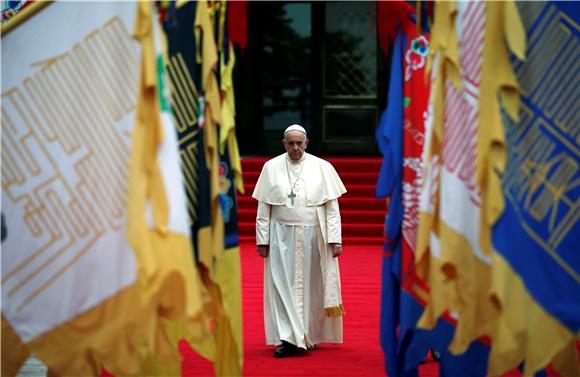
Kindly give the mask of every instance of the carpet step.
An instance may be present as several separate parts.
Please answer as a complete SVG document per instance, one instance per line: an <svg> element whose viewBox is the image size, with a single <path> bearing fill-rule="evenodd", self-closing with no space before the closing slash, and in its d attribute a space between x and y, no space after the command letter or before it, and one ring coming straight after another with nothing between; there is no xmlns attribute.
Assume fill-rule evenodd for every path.
<svg viewBox="0 0 580 377"><path fill-rule="evenodd" d="M353 237L357 236L364 237L381 237L383 233L384 226L381 224L377 224L361 223L357 224L347 223L343 223L342 228L342 232L343 236L348 237ZM240 235L248 235L255 234L255 222L240 222L238 226Z"/></svg>
<svg viewBox="0 0 580 377"><path fill-rule="evenodd" d="M381 237L384 232L384 225L379 223L380 224L364 223L343 223L342 228L342 234L347 237L363 236L370 237Z"/></svg>
<svg viewBox="0 0 580 377"><path fill-rule="evenodd" d="M324 159L332 164L338 172L345 171L355 171L362 172L375 173L379 172L382 162L382 158L368 157L329 157Z"/></svg>
<svg viewBox="0 0 580 377"><path fill-rule="evenodd" d="M354 171L375 173L379 171L382 161L382 157L324 157L323 159L331 163L338 172L347 171ZM241 159L242 169L244 173L252 171L256 172L260 172L265 162L273 157L246 157Z"/></svg>
<svg viewBox="0 0 580 377"><path fill-rule="evenodd" d="M347 249L347 251L350 246L355 245L384 245L385 241L385 237L362 237L344 236L343 239L343 244Z"/></svg>
<svg viewBox="0 0 580 377"><path fill-rule="evenodd" d="M373 197L348 197L347 195L339 200L339 204L341 211L345 210L368 211L386 211L386 201L383 199L376 199Z"/></svg>
<svg viewBox="0 0 580 377"><path fill-rule="evenodd" d="M339 203L341 210L368 210L373 211L386 209L386 203L384 199L376 199L372 197L351 197L345 196L339 199ZM257 201L253 198L249 196L238 196L238 207L241 209L251 209L257 207Z"/></svg>
<svg viewBox="0 0 580 377"><path fill-rule="evenodd" d="M383 210L366 211L362 210L345 210L341 209L341 219L343 224L352 223L368 223L383 224L385 220L385 211ZM255 222L257 209L255 207L251 208L242 208L238 210L238 223L250 223Z"/></svg>
<svg viewBox="0 0 580 377"><path fill-rule="evenodd" d="M368 197L373 198L375 197L376 185L374 184L352 184L348 183L350 184L345 184L347 191L344 197Z"/></svg>
<svg viewBox="0 0 580 377"><path fill-rule="evenodd" d="M343 223L370 223L383 225L385 220L386 211L382 209L372 211L364 210L353 210L341 209L341 219Z"/></svg>
<svg viewBox="0 0 580 377"><path fill-rule="evenodd" d="M343 244L348 250L356 245L383 245L385 240L384 237L361 237L343 236ZM240 235L239 239L241 243L248 243L255 244L255 235L253 234L251 235Z"/></svg>
<svg viewBox="0 0 580 377"><path fill-rule="evenodd" d="M379 173L382 161L382 157L325 156L324 159L330 162L335 168L346 187L347 193L339 199L343 228L343 240L345 244L376 245L381 245L385 242L383 235L386 210L386 203L384 199L378 199L374 197ZM240 241L255 243L255 221L257 205L257 200L250 198L264 163L273 157L258 156L256 157L243 157L241 161L244 177L244 183L245 194L238 196L238 216Z"/></svg>
<svg viewBox="0 0 580 377"><path fill-rule="evenodd" d="M339 171L338 173L341 179L347 188L348 189L349 185L376 185L378 177L378 172L374 173L355 171ZM243 180L245 184L255 185L261 171L243 171Z"/></svg>
<svg viewBox="0 0 580 377"><path fill-rule="evenodd" d="M351 196L349 197L355 196L374 197L376 188L376 184L362 184L348 183L350 184L345 184L347 191L346 195ZM251 195L253 192L255 186L255 182L248 182L244 182L245 195Z"/></svg>

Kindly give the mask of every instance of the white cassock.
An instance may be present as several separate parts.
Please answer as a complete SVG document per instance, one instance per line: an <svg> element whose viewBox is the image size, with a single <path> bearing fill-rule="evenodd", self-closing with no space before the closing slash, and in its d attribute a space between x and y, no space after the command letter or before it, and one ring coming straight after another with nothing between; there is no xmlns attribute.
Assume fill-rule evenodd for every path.
<svg viewBox="0 0 580 377"><path fill-rule="evenodd" d="M300 161L294 162L285 153L265 162L252 196L259 201L256 224L256 240L258 245L270 245L269 257L265 259L264 282L264 318L267 344L279 345L283 340L303 348L322 342L339 343L343 342L342 317L344 311L342 303L338 259L334 258L328 243L341 243L341 221L337 198L347 191L331 163L304 152Z"/></svg>

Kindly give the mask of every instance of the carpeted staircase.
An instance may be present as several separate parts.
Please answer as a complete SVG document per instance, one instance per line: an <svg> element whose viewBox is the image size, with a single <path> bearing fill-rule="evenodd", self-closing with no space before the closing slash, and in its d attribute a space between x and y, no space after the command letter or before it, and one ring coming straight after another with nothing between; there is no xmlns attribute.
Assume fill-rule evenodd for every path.
<svg viewBox="0 0 580 377"><path fill-rule="evenodd" d="M324 159L332 163L346 187L348 192L339 199L343 229L343 244L348 245L358 244L373 245L382 245L384 241L383 231L386 211L384 200L377 200L374 196L376 183L381 162L381 157L325 157ZM245 186L245 194L239 196L239 233L241 242L255 242L255 223L257 203L251 196L262 167L269 157L246 157L241 159Z"/></svg>

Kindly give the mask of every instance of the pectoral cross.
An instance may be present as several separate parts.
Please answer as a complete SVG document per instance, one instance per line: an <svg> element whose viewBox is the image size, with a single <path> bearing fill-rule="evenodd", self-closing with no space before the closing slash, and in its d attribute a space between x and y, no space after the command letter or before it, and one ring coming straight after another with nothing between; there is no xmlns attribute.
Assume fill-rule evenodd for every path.
<svg viewBox="0 0 580 377"><path fill-rule="evenodd" d="M293 193L293 190L290 191L292 192L288 195L288 199L289 197L291 200L291 204L294 205L294 199L296 196L297 195Z"/></svg>

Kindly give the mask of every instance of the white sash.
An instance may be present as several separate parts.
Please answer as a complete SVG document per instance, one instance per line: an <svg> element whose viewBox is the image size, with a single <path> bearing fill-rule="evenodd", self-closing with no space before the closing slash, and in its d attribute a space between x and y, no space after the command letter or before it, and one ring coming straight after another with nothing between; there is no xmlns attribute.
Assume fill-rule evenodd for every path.
<svg viewBox="0 0 580 377"><path fill-rule="evenodd" d="M298 207L290 208L283 206L272 206L271 215L271 220L281 224L289 225L308 226L319 226L317 215L316 207Z"/></svg>

